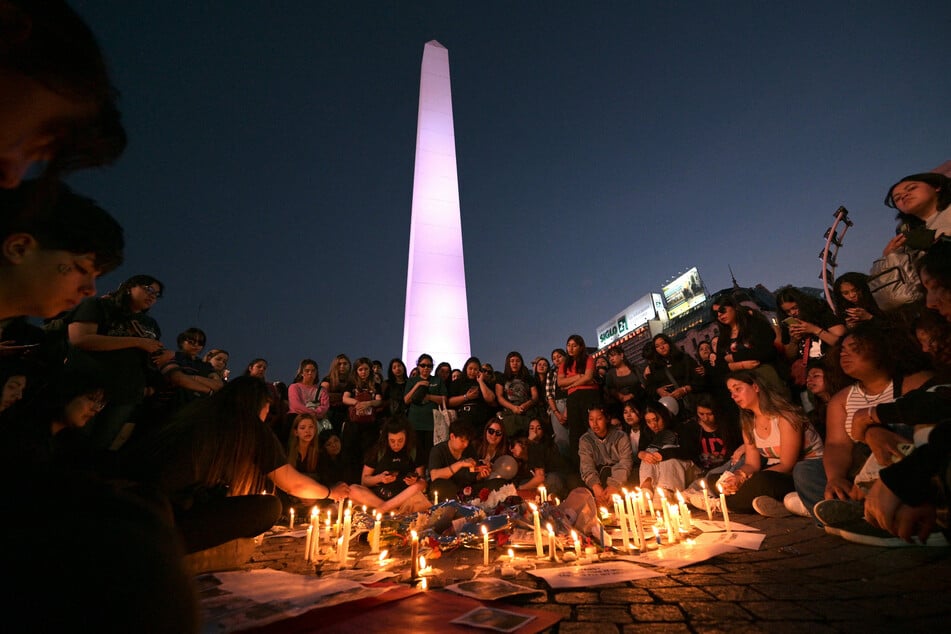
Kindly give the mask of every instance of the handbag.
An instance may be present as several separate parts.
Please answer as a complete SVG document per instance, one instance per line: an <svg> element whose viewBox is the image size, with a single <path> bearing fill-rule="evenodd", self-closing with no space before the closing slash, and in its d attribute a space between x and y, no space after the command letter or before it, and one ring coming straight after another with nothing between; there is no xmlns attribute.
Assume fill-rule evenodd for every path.
<svg viewBox="0 0 951 634"><path fill-rule="evenodd" d="M870 271L868 283L872 296L879 307L884 311L894 310L904 305L920 302L924 296L923 289L915 267L915 257L907 251L894 251L882 258L875 260Z"/></svg>
<svg viewBox="0 0 951 634"><path fill-rule="evenodd" d="M351 422L358 423L370 423L375 421L375 416L372 411L368 414L361 414L357 412L358 405L351 405L348 409L348 417ZM373 400L373 394L368 390L359 390L355 392L354 397L358 402L365 402ZM365 407L360 410L364 411Z"/></svg>
<svg viewBox="0 0 951 634"><path fill-rule="evenodd" d="M457 413L441 406L433 409L434 428L433 433L433 444L435 445L441 442L449 440L449 428Z"/></svg>

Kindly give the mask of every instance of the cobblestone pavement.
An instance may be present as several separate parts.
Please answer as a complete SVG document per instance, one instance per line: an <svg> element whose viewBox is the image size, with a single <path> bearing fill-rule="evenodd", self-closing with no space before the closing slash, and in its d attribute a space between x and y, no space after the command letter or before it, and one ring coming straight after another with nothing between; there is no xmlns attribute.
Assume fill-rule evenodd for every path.
<svg viewBox="0 0 951 634"><path fill-rule="evenodd" d="M756 527L767 535L759 551L729 552L697 565L679 569L662 569L664 576L618 584L557 591L524 572L512 581L546 591L543 597L536 595L520 603L516 598L504 601L556 612L564 618L549 631L563 633L594 632L769 632L773 634L785 632L943 632L951 615L951 548L917 547L887 548L856 545L826 534L811 521L800 517L776 519L738 515L735 520ZM314 569L302 560L303 540L289 537L265 538L244 568L267 568L312 575ZM434 587L473 578L475 567L481 564L481 551L462 548L447 553L437 562L442 574Z"/></svg>

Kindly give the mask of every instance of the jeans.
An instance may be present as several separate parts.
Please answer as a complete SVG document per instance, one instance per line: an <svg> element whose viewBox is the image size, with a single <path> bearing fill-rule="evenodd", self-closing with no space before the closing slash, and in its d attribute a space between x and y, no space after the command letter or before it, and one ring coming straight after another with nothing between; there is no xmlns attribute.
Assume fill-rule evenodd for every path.
<svg viewBox="0 0 951 634"><path fill-rule="evenodd" d="M822 459L813 459L799 461L794 467L792 472L796 491L801 501L812 517L815 504L824 499L827 480Z"/></svg>

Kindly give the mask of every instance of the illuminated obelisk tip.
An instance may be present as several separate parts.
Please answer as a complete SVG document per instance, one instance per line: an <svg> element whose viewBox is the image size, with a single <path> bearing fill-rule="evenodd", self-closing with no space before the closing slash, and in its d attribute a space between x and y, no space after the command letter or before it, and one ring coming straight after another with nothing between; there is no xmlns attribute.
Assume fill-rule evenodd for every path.
<svg viewBox="0 0 951 634"><path fill-rule="evenodd" d="M468 316L453 120L448 50L434 40L425 44L422 59L407 279L402 357L409 367L413 367L419 355L426 352L437 362L446 361L458 369L470 355Z"/></svg>

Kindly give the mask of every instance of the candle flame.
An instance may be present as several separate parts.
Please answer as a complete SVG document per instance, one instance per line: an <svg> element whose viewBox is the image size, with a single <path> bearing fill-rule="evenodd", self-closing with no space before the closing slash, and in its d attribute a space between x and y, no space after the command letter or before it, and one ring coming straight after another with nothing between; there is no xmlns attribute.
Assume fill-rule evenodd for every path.
<svg viewBox="0 0 951 634"><path fill-rule="evenodd" d="M537 513L538 509L538 507L533 503L529 503L529 505L532 511Z"/></svg>
<svg viewBox="0 0 951 634"><path fill-rule="evenodd" d="M381 564L387 559L388 554L388 550L384 550L380 553L379 560Z"/></svg>
<svg viewBox="0 0 951 634"><path fill-rule="evenodd" d="M426 567L426 561L425 556L420 556L419 559L419 569L423 571Z"/></svg>
<svg viewBox="0 0 951 634"><path fill-rule="evenodd" d="M484 525L481 526L481 531L483 535L487 535L488 531L487 532L487 527Z"/></svg>

